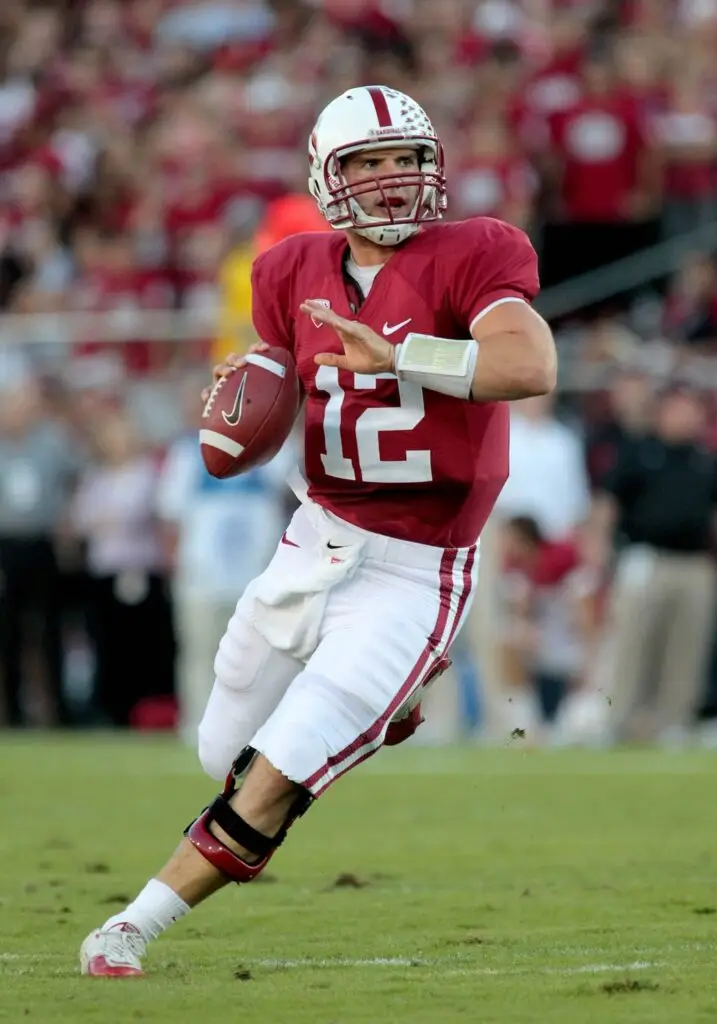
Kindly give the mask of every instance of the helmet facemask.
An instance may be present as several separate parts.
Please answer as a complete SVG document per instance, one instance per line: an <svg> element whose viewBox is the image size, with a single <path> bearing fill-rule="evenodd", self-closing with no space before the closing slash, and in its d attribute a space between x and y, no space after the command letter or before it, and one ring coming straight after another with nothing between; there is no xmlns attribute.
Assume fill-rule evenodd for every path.
<svg viewBox="0 0 717 1024"><path fill-rule="evenodd" d="M408 138L398 133L379 142L368 139L331 151L320 170L314 163L311 168L317 175L323 173L323 190L313 176L309 184L331 226L340 230L350 229L377 244L389 246L398 244L415 234L423 224L439 219L447 207L443 152L440 144L436 138L412 136ZM384 149L414 148L418 153L418 168L387 174L368 175L355 183L347 182L343 169L345 159L358 152L379 152ZM415 202L409 212L397 214L392 211L390 189L399 187L417 189ZM385 203L385 216L367 215L358 201L360 196L379 193Z"/></svg>

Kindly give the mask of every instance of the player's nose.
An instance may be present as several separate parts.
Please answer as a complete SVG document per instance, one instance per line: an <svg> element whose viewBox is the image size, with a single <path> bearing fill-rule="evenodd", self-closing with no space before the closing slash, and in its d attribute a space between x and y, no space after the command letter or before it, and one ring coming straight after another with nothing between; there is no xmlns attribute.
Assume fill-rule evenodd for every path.
<svg viewBox="0 0 717 1024"><path fill-rule="evenodd" d="M405 180L405 169L397 167L389 171L385 172L391 179L385 184L386 191L391 194L401 193L411 183Z"/></svg>
<svg viewBox="0 0 717 1024"><path fill-rule="evenodd" d="M400 177L406 174L406 168L401 166L396 160L388 160L383 170L383 173L393 176Z"/></svg>

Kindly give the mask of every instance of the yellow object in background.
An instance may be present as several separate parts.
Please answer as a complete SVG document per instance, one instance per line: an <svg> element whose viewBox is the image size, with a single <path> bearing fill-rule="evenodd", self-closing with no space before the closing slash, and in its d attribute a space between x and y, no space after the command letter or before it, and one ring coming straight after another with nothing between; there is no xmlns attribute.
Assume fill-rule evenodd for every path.
<svg viewBox="0 0 717 1024"><path fill-rule="evenodd" d="M251 318L251 269L256 253L254 243L250 242L235 247L227 255L220 270L221 304L218 335L212 350L213 363L221 362L231 353L242 354L255 339Z"/></svg>
<svg viewBox="0 0 717 1024"><path fill-rule="evenodd" d="M230 353L242 354L256 339L251 320L251 266L257 256L280 241L295 234L310 231L326 231L331 229L310 196L302 194L289 194L268 204L263 218L252 240L236 245L226 256L220 271L221 306L218 335L212 350L212 363L222 362Z"/></svg>

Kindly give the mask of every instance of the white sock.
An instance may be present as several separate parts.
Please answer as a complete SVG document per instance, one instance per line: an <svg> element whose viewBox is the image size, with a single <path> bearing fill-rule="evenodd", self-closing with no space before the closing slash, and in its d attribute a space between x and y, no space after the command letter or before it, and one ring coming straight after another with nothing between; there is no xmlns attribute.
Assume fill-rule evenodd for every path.
<svg viewBox="0 0 717 1024"><path fill-rule="evenodd" d="M173 923L187 914L191 908L166 884L156 879L151 879L137 897L124 911L109 918L102 927L103 932L115 925L126 922L135 926L146 941L155 939Z"/></svg>

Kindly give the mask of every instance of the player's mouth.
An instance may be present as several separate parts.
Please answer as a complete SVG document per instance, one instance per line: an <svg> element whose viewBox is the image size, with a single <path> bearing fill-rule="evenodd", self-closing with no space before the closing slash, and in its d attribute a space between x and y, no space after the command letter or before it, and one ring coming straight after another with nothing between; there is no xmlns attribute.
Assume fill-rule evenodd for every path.
<svg viewBox="0 0 717 1024"><path fill-rule="evenodd" d="M384 210L389 210L395 214L409 213L409 205L407 201L398 196L389 196L384 199L379 200L377 204L378 209Z"/></svg>

